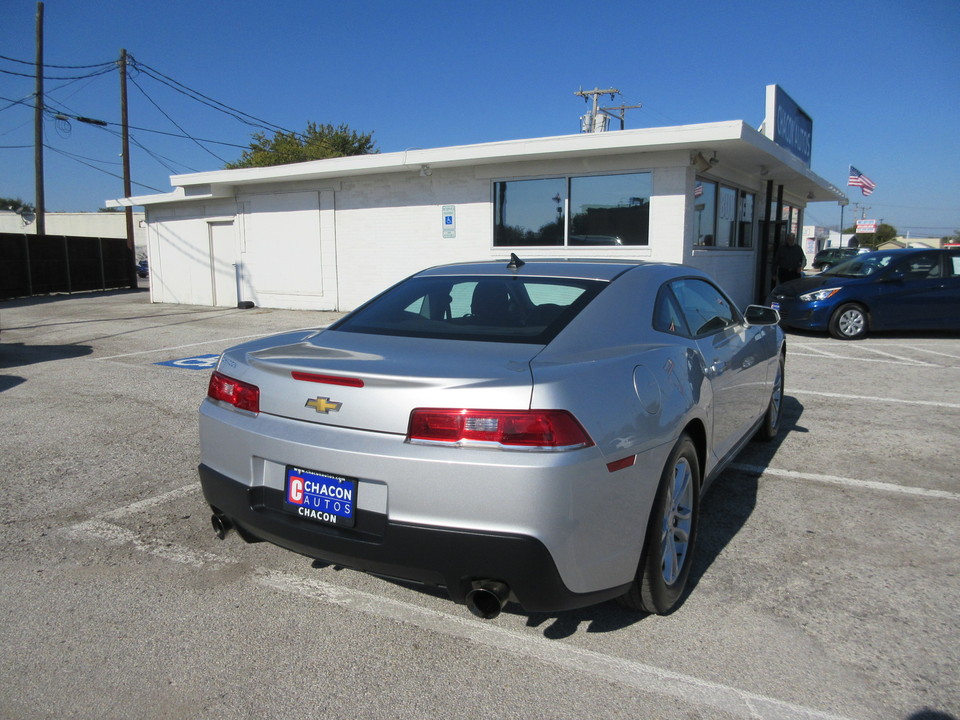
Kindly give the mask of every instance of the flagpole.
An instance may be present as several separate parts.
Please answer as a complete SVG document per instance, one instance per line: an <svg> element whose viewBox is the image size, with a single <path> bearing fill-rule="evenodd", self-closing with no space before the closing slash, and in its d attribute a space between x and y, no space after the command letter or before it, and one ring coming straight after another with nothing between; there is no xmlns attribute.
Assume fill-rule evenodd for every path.
<svg viewBox="0 0 960 720"><path fill-rule="evenodd" d="M845 198L838 201L840 208L840 217L839 240L839 247L843 248L843 241L842 237L843 231L843 224L844 210L846 205L849 204L849 200Z"/></svg>

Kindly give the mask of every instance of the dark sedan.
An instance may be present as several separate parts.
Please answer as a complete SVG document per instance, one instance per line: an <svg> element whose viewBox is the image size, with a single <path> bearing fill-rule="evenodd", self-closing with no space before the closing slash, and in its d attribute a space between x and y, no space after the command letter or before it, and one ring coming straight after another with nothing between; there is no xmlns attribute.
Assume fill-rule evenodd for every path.
<svg viewBox="0 0 960 720"><path fill-rule="evenodd" d="M960 329L960 247L943 250L916 248L880 251L858 255L834 266L817 276L801 278L775 287L767 303L780 311L782 325L804 330L825 331L837 339L861 339L871 330Z"/></svg>
<svg viewBox="0 0 960 720"><path fill-rule="evenodd" d="M842 261L855 256L861 252L861 248L826 248L817 253L811 265L815 269L825 271ZM862 251L867 253L867 250Z"/></svg>

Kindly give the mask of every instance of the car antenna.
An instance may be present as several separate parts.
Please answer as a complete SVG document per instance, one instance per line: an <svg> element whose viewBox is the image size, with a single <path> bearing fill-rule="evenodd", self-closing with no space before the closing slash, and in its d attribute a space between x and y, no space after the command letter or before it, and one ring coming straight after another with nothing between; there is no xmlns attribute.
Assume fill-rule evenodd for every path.
<svg viewBox="0 0 960 720"><path fill-rule="evenodd" d="M507 266L508 269L518 269L526 264L525 261L521 260L515 253L511 253L510 260Z"/></svg>

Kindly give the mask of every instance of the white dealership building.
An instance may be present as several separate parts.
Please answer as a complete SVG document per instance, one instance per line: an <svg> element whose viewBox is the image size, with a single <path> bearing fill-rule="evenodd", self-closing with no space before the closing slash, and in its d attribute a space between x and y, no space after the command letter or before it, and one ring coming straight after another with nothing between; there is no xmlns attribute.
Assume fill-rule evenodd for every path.
<svg viewBox="0 0 960 720"><path fill-rule="evenodd" d="M844 201L843 193L808 168L813 123L784 92L771 85L767 92L767 120L761 132L741 121L591 133L346 157L262 168L211 171L171 177L173 192L111 201L108 205L137 205L145 208L151 275L151 298L153 302L348 311L405 276L429 266L467 260L549 257L597 257L643 259L686 264L710 272L742 307L763 297L768 287L770 259L784 234L802 229L802 212L807 203Z"/></svg>

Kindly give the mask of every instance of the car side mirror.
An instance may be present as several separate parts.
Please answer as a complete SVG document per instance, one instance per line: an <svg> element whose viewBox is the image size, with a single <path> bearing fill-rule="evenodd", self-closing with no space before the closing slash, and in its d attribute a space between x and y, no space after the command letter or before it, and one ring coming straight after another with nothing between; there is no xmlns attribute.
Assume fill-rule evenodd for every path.
<svg viewBox="0 0 960 720"><path fill-rule="evenodd" d="M760 326L777 325L780 321L780 316L778 311L770 307L758 305L751 305L746 308L744 315L745 319L749 325Z"/></svg>
<svg viewBox="0 0 960 720"><path fill-rule="evenodd" d="M905 278L905 272L902 270L895 270L886 275L883 279L883 282L902 282Z"/></svg>

